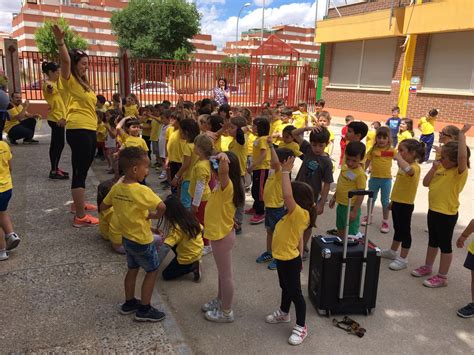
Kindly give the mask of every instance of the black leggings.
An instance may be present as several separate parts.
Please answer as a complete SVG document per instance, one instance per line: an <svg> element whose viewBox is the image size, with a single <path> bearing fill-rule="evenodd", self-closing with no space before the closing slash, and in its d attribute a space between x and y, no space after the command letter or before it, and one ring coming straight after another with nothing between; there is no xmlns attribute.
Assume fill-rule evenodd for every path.
<svg viewBox="0 0 474 355"><path fill-rule="evenodd" d="M58 126L57 122L47 120L48 124L51 128L51 139L49 153L52 173L57 171L62 152L65 144L65 127Z"/></svg>
<svg viewBox="0 0 474 355"><path fill-rule="evenodd" d="M66 132L66 139L71 149L72 155L71 154L72 168L72 182L71 189L80 188L85 188L85 183L88 171L93 161L96 147L96 132L91 130L81 129L68 129Z"/></svg>
<svg viewBox="0 0 474 355"><path fill-rule="evenodd" d="M264 186L268 177L269 171L268 169L262 169L260 170L254 170L252 174L252 182L251 193L254 200L253 207L255 211L255 214L260 215L264 215L264 202L263 200Z"/></svg>
<svg viewBox="0 0 474 355"><path fill-rule="evenodd" d="M31 117L21 121L20 123L13 127L12 127L8 133L8 136L10 140L15 141L19 139L24 139L28 140L33 138L34 136L36 124L36 119L32 117Z"/></svg>
<svg viewBox="0 0 474 355"><path fill-rule="evenodd" d="M458 218L458 214L454 215L447 215L430 210L429 209L427 217L428 222L429 242L429 247L435 248L439 248L441 251L441 253L452 253L452 239L455 226Z"/></svg>
<svg viewBox="0 0 474 355"><path fill-rule="evenodd" d="M148 136L142 135L142 138L145 142L148 148L148 156L151 160L151 151L152 153L151 145L150 136Z"/></svg>
<svg viewBox="0 0 474 355"><path fill-rule="evenodd" d="M194 271L196 268L196 263L186 264L180 264L177 259L177 254L174 259L169 263L167 267L163 270L162 275L164 280L172 280L187 274Z"/></svg>
<svg viewBox="0 0 474 355"><path fill-rule="evenodd" d="M170 161L169 164L170 178L171 182L174 178L177 172L178 172L182 165L182 163ZM176 195L178 192L178 187L173 187L172 185L171 190L172 194Z"/></svg>
<svg viewBox="0 0 474 355"><path fill-rule="evenodd" d="M411 234L411 223L412 215L414 208L414 204L407 204L395 202L392 202L392 216L394 231L394 235L393 240L402 243L402 248L409 249L411 246L412 239Z"/></svg>
<svg viewBox="0 0 474 355"><path fill-rule="evenodd" d="M302 265L302 261L300 256L299 256L291 260L285 261L277 260L277 270L279 279L279 283L282 290L281 303L280 308L282 312L289 313L291 302L295 303L296 315L296 324L302 327L305 327L306 305L305 300L302 294L300 276Z"/></svg>

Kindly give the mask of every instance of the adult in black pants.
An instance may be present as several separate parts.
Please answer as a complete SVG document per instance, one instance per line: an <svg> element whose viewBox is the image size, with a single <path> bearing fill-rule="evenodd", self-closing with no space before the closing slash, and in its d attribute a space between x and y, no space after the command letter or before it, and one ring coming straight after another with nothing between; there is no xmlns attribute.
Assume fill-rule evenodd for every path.
<svg viewBox="0 0 474 355"><path fill-rule="evenodd" d="M49 106L49 110L47 118L48 125L51 127L51 139L49 152L51 167L49 175L49 179L68 179L70 175L59 168L59 163L65 143L65 139L66 109L64 103L57 86L60 73L58 64L54 62L44 62L42 65L42 71L45 75L47 79L42 86L43 94Z"/></svg>
<svg viewBox="0 0 474 355"><path fill-rule="evenodd" d="M85 212L89 210L97 210L97 206L85 202L85 191L87 174L93 160L96 147L96 138L97 122L96 107L97 97L91 88L87 78L88 60L88 55L84 51L74 49L68 52L64 40L64 31L54 24L53 30L58 47L61 66L60 71L60 86L68 98L66 120L66 139L71 149L72 173L72 179L71 190L74 203L71 207L71 212L75 213L73 226L77 228L98 225L98 219Z"/></svg>
<svg viewBox="0 0 474 355"><path fill-rule="evenodd" d="M23 104L21 94L16 92L12 93L10 102L13 107L8 110L9 118L6 122L4 129L8 136L9 141L13 145L17 144L16 140L23 139L24 144L36 144L39 142L33 139L37 120L40 115L28 113L29 102L26 100Z"/></svg>

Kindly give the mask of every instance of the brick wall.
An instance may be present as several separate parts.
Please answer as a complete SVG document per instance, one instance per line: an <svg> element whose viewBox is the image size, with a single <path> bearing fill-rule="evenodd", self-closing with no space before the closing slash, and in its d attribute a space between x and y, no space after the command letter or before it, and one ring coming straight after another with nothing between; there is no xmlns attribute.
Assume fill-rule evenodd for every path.
<svg viewBox="0 0 474 355"><path fill-rule="evenodd" d="M369 0L368 2L360 3L345 6L337 7L342 16L347 16L370 12L387 9L391 7L392 0ZM410 0L394 0L395 7L406 6L410 4ZM339 15L335 9L330 9L328 14L328 18L332 18L339 17Z"/></svg>

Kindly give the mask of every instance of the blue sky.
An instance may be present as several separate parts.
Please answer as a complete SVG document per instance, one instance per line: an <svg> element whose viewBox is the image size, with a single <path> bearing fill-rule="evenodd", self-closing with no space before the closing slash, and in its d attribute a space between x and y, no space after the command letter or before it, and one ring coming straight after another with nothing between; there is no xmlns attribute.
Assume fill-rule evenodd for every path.
<svg viewBox="0 0 474 355"><path fill-rule="evenodd" d="M257 28L261 26L263 0L186 0L190 2L196 2L198 9L202 13L201 28L201 33L212 34L214 43L220 48L228 41L235 40L236 23L238 13L243 4L248 2L252 5L243 10L241 16L239 23L239 32L252 28ZM265 26L268 27L285 24L313 27L315 19L315 8L317 2L318 4L318 17L322 17L325 9L327 0L320 0L316 1L306 0L265 0ZM19 12L21 5L21 0L0 0L0 31L11 31L11 14L14 12ZM345 2L356 2L362 0L333 0L339 5Z"/></svg>

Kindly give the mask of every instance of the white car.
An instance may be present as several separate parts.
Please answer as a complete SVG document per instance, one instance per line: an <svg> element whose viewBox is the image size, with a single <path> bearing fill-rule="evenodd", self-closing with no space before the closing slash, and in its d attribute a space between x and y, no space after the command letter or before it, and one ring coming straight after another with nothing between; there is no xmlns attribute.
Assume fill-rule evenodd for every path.
<svg viewBox="0 0 474 355"><path fill-rule="evenodd" d="M165 82L155 81L145 81L145 82L131 85L131 92L137 94L142 93L161 94L172 95L177 93L169 84Z"/></svg>

